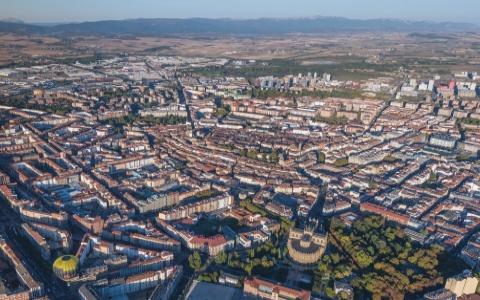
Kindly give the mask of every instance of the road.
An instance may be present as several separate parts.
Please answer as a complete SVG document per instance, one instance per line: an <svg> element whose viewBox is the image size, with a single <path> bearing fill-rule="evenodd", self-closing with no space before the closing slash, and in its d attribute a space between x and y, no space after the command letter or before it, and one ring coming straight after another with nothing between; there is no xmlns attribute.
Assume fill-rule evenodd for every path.
<svg viewBox="0 0 480 300"><path fill-rule="evenodd" d="M369 124L368 127L365 132L369 132L371 129L375 124L377 120L390 105L392 101L396 100L396 96L397 94L404 82L402 80L397 86L394 93L392 95L384 104L380 110L374 117Z"/></svg>
<svg viewBox="0 0 480 300"><path fill-rule="evenodd" d="M46 295L51 299L65 299L66 296L70 294L64 283L57 278L53 273L42 269L38 266L33 256L35 253L26 249L23 245L19 243L17 234L19 234L22 221L18 215L3 201L0 203L0 216L2 231L6 233L5 238L14 250L16 254L20 256L22 260L34 279L41 281L44 285Z"/></svg>
<svg viewBox="0 0 480 300"><path fill-rule="evenodd" d="M191 114L189 104L187 103L184 91L184 89L180 81L177 80L177 91L179 99L179 103L185 105L187 114L187 121L190 123L191 127L193 133L195 129L195 127Z"/></svg>

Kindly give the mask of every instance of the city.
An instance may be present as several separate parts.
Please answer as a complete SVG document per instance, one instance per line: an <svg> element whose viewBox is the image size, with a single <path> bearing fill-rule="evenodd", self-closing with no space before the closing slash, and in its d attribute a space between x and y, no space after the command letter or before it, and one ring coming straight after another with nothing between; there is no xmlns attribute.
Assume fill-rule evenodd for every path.
<svg viewBox="0 0 480 300"><path fill-rule="evenodd" d="M54 25L30 24L7 19L0 21L0 222L0 299L188 299L192 300L241 299L379 299L480 300L480 24L385 21L371 21L321 18L316 20L290 19L283 26L273 19L261 19L262 32L253 24L213 19L198 26L196 19L157 19L165 32L147 31L141 36L146 20L124 21L126 28L103 21ZM312 29L327 23L338 26L338 32ZM169 27L171 22L181 27L180 33Z"/></svg>

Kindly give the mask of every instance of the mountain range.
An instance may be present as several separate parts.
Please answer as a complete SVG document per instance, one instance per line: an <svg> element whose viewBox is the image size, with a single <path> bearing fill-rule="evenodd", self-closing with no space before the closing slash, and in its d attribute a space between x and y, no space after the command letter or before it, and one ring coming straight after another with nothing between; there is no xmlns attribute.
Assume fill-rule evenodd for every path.
<svg viewBox="0 0 480 300"><path fill-rule="evenodd" d="M271 18L251 19L208 19L204 18L172 19L167 18L114 20L48 25L30 24L8 20L0 22L0 32L8 32L26 34L61 35L127 35L158 36L181 35L187 34L192 35L214 34L219 35L246 35L289 34L298 33L309 34L331 32L391 31L396 32L450 32L473 31L478 30L479 26L467 23L418 21L407 21L392 19L378 19L362 20L337 17L313 17L311 18L293 18L275 19Z"/></svg>

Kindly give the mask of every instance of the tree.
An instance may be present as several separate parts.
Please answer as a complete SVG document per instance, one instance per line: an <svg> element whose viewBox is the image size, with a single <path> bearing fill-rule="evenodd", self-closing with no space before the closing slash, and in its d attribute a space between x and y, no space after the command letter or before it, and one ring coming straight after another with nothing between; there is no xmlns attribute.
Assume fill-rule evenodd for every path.
<svg viewBox="0 0 480 300"><path fill-rule="evenodd" d="M354 272L357 276L351 283L356 290L365 293L369 299L404 299L406 293L411 294L423 293L427 289L433 288L443 282L443 277L451 273L452 267L442 272L443 267L439 269L439 262L445 266L461 264L457 259L445 254L444 249L436 244L429 247L423 247L412 243L399 227L391 225L380 216L371 215L355 221L351 228L347 228L335 218L330 222L330 230L336 238L332 245L337 251L330 250L330 254L323 257L315 273L314 288L320 288L319 280L322 275L330 273L337 280L348 276ZM356 263L352 265L352 259Z"/></svg>
<svg viewBox="0 0 480 300"><path fill-rule="evenodd" d="M215 263L220 264L224 264L227 260L227 256L225 252L223 251L221 251L215 258Z"/></svg>
<svg viewBox="0 0 480 300"><path fill-rule="evenodd" d="M190 268L191 268L196 271L200 270L202 266L202 260L200 255L198 251L195 251L194 253L190 255L188 259Z"/></svg>
<svg viewBox="0 0 480 300"><path fill-rule="evenodd" d="M438 176L435 172L431 171L433 172L430 172L429 178L428 181L429 183L433 183L432 184L437 182Z"/></svg>
<svg viewBox="0 0 480 300"><path fill-rule="evenodd" d="M342 291L337 295L338 299L342 300L346 300L353 299L353 295L349 294L348 292Z"/></svg>
<svg viewBox="0 0 480 300"><path fill-rule="evenodd" d="M249 258L254 258L255 256L255 249L248 249L247 252Z"/></svg>
<svg viewBox="0 0 480 300"><path fill-rule="evenodd" d="M257 151L253 150L254 149L250 149L247 151L247 155L246 156L251 159L257 159Z"/></svg>
<svg viewBox="0 0 480 300"><path fill-rule="evenodd" d="M383 160L387 162L392 162L396 161L396 158L395 157L391 155L386 155L388 156L385 156Z"/></svg>
<svg viewBox="0 0 480 300"><path fill-rule="evenodd" d="M240 149L239 151L239 155L242 156L242 157L247 155L247 151L244 149Z"/></svg>
<svg viewBox="0 0 480 300"><path fill-rule="evenodd" d="M337 167L343 167L347 165L348 165L348 158L344 157L345 158L340 158L335 161L334 164Z"/></svg>
<svg viewBox="0 0 480 300"><path fill-rule="evenodd" d="M390 242L394 241L396 236L396 230L392 228L387 228L386 232L385 233L387 240Z"/></svg>
<svg viewBox="0 0 480 300"><path fill-rule="evenodd" d="M333 271L335 279L342 279L351 275L352 274L352 270L350 264L349 265L345 264L340 264Z"/></svg>
<svg viewBox="0 0 480 300"><path fill-rule="evenodd" d="M334 264L338 264L340 262L341 258L339 254L337 253L333 253L330 255L331 261Z"/></svg>
<svg viewBox="0 0 480 300"><path fill-rule="evenodd" d="M203 273L198 276L198 280L207 282L211 282L216 283L218 282L219 274L216 270L215 272L209 273Z"/></svg>
<svg viewBox="0 0 480 300"><path fill-rule="evenodd" d="M326 156L323 152L319 151L317 151L317 162L322 164L325 163Z"/></svg>
<svg viewBox="0 0 480 300"><path fill-rule="evenodd" d="M254 266L252 261L248 262L250 263L245 264L244 269L245 272L250 276L252 274L252 270Z"/></svg>
<svg viewBox="0 0 480 300"><path fill-rule="evenodd" d="M433 270L438 264L438 260L435 258L428 255L427 256L423 256L419 258L417 263L419 267L420 267L426 270Z"/></svg>
<svg viewBox="0 0 480 300"><path fill-rule="evenodd" d="M326 297L333 298L335 297L335 292L331 287L327 287L325 290L325 294L328 296Z"/></svg>
<svg viewBox="0 0 480 300"><path fill-rule="evenodd" d="M272 149L272 152L270 157L270 161L273 163L277 163L279 160L279 158L278 153L276 149Z"/></svg>
<svg viewBox="0 0 480 300"><path fill-rule="evenodd" d="M265 256L263 256L261 260L261 265L266 268L268 268L272 266L273 266L274 263Z"/></svg>
<svg viewBox="0 0 480 300"><path fill-rule="evenodd" d="M461 153L457 155L456 160L460 162L469 160L470 156L469 154L465 153Z"/></svg>
<svg viewBox="0 0 480 300"><path fill-rule="evenodd" d="M355 260L361 268L365 268L369 266L373 263L374 260L373 257L369 256L365 251L359 251L353 255Z"/></svg>
<svg viewBox="0 0 480 300"><path fill-rule="evenodd" d="M221 107L217 109L216 108L214 115L215 113L215 116L219 117L223 117L227 115L228 114L226 110L222 107Z"/></svg>
<svg viewBox="0 0 480 300"><path fill-rule="evenodd" d="M329 117L322 117L321 115L317 115L314 119L315 120L313 121L326 123L332 125L338 125L340 126L345 125L348 123L348 119L344 116L339 117L335 116Z"/></svg>
<svg viewBox="0 0 480 300"><path fill-rule="evenodd" d="M476 293L479 294L480 294L480 283L477 287ZM480 280L480 273L477 273L476 276L476 278Z"/></svg>

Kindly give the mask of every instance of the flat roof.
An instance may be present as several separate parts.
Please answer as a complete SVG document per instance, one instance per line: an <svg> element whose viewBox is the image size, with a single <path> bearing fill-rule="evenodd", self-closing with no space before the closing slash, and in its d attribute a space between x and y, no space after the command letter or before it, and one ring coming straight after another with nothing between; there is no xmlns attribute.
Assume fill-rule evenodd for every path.
<svg viewBox="0 0 480 300"><path fill-rule="evenodd" d="M209 283L208 282L194 281L191 286L187 294L186 300L245 300L256 299L244 295L241 289L228 286L224 285Z"/></svg>

